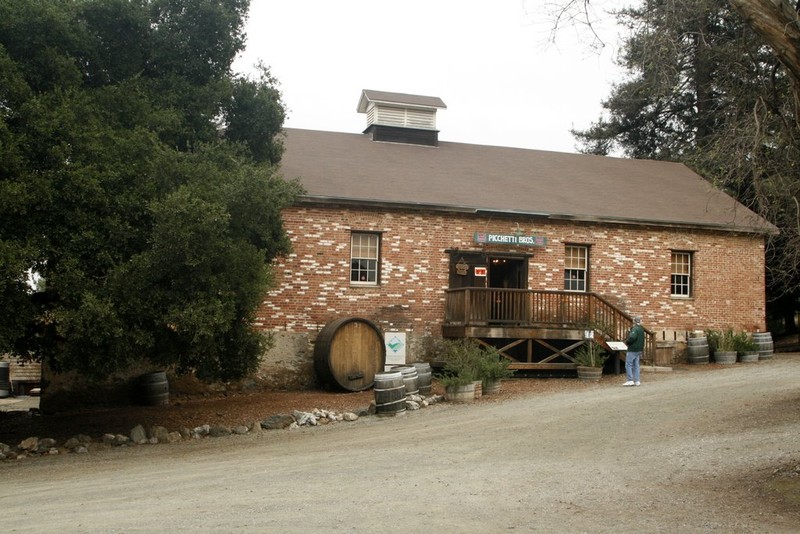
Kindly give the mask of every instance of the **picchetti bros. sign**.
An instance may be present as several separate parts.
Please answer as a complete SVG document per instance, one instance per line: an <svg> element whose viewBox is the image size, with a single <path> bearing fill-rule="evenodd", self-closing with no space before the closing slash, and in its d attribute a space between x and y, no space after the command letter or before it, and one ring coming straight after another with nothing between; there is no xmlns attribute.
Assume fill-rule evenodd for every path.
<svg viewBox="0 0 800 534"><path fill-rule="evenodd" d="M519 234L497 234L478 232L474 232L474 242L480 244L500 244L521 246L542 247L547 245L547 238L539 236L530 236Z"/></svg>

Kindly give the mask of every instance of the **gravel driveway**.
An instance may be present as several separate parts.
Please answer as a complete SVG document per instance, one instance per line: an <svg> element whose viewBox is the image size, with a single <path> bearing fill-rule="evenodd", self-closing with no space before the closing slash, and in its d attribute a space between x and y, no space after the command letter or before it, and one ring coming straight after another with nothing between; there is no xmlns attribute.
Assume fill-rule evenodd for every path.
<svg viewBox="0 0 800 534"><path fill-rule="evenodd" d="M470 405L446 403L396 417L368 417L349 424L278 431L41 459L32 462L0 463L0 511L5 532L621 532L799 532L800 526L800 354L776 354L772 360L755 364L738 364L711 372L646 373L639 388L596 385L499 402Z"/></svg>

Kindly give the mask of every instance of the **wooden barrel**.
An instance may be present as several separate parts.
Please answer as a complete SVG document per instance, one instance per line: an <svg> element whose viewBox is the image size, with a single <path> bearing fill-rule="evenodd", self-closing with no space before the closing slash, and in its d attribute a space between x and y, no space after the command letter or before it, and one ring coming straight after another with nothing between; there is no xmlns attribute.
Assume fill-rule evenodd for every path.
<svg viewBox="0 0 800 534"><path fill-rule="evenodd" d="M474 383L470 383L462 386L450 386L445 389L445 400L458 403L469 403L475 401L475 394Z"/></svg>
<svg viewBox="0 0 800 534"><path fill-rule="evenodd" d="M737 359L737 351L720 351L718 350L714 352L714 361L719 364L725 364L727 365L736 363Z"/></svg>
<svg viewBox="0 0 800 534"><path fill-rule="evenodd" d="M501 380L499 379L485 380L482 385L482 395L494 395L499 393L501 389Z"/></svg>
<svg viewBox="0 0 800 534"><path fill-rule="evenodd" d="M577 374L578 378L582 381L597 382L601 380L603 371L603 367L578 366L577 370Z"/></svg>
<svg viewBox="0 0 800 534"><path fill-rule="evenodd" d="M418 374L415 366L392 366L391 371L401 372L405 386L406 396L419 395Z"/></svg>
<svg viewBox="0 0 800 534"><path fill-rule="evenodd" d="M757 332L753 334L753 340L755 341L759 355L759 360L764 360L772 358L774 351L772 336L770 332L761 333Z"/></svg>
<svg viewBox="0 0 800 534"><path fill-rule="evenodd" d="M330 322L321 330L316 340L314 350L314 365L318 379L324 384L332 387L349 391L362 391L373 386L375 374L382 371L385 367L386 351L382 332L375 324L366 319L352 317L338 319Z"/></svg>
<svg viewBox="0 0 800 534"><path fill-rule="evenodd" d="M9 362L0 362L0 398L4 398L9 397L11 392L10 373L10 366Z"/></svg>
<svg viewBox="0 0 800 534"><path fill-rule="evenodd" d="M417 371L419 394L423 396L430 396L432 389L432 372L431 365L426 362L418 362L413 364Z"/></svg>
<svg viewBox="0 0 800 534"><path fill-rule="evenodd" d="M750 351L739 354L738 358L740 362L745 363L757 363L759 360L759 353L756 351Z"/></svg>
<svg viewBox="0 0 800 534"><path fill-rule="evenodd" d="M709 350L707 338L706 336L697 336L695 337L691 337L687 340L688 358L688 363L693 364L709 364Z"/></svg>
<svg viewBox="0 0 800 534"><path fill-rule="evenodd" d="M169 404L169 389L167 377L165 372L160 371L158 372L153 372L142 375L139 380L140 386L140 395L142 404L150 406L165 405Z"/></svg>
<svg viewBox="0 0 800 534"><path fill-rule="evenodd" d="M389 372L379 372L374 375L374 391L377 415L395 415L405 412L406 408L406 393L402 372Z"/></svg>

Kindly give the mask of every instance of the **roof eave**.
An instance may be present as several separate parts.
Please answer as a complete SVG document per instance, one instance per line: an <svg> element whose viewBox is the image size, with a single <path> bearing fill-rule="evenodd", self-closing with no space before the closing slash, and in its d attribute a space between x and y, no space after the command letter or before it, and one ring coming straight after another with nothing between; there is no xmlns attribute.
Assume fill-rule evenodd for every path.
<svg viewBox="0 0 800 534"><path fill-rule="evenodd" d="M656 226L665 228L711 230L738 233L773 235L779 234L779 230L775 226L763 227L716 223L702 223L680 222L667 220L651 219L626 218L622 217L603 217L585 216L566 214L551 214L548 218L552 220L556 220L573 221L587 223L597 223L642 226Z"/></svg>
<svg viewBox="0 0 800 534"><path fill-rule="evenodd" d="M408 209L437 211L451 213L485 214L497 216L538 218L557 221L567 221L585 223L626 225L631 226L655 226L666 228L711 230L728 232L770 235L775 235L780 233L776 226L760 227L713 223L693 223L664 220L595 216L527 211L521 210L507 210L484 208L473 206L443 205L438 204L415 202L391 202L358 198L336 197L306 194L300 197L300 203L318 204L391 209Z"/></svg>
<svg viewBox="0 0 800 534"><path fill-rule="evenodd" d="M386 209L420 209L445 212L471 213L475 213L479 210L475 207L461 206L451 206L427 203L415 202L390 202L379 200L374 200L359 198L339 197L335 197L319 195L302 195L300 198L300 203L322 204L329 205L340 205L356 207L381 208Z"/></svg>

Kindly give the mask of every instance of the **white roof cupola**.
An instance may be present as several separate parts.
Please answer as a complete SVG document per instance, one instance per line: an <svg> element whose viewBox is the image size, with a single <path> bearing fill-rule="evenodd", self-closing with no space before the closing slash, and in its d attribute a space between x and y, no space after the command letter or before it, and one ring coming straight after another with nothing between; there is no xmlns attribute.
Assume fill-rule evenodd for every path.
<svg viewBox="0 0 800 534"><path fill-rule="evenodd" d="M446 109L444 102L438 97L425 96L369 90L364 89L357 108L358 113L367 113L367 126L363 133L369 134L373 141L395 142L421 145L438 146L438 131L436 127L436 115L437 109Z"/></svg>

